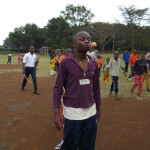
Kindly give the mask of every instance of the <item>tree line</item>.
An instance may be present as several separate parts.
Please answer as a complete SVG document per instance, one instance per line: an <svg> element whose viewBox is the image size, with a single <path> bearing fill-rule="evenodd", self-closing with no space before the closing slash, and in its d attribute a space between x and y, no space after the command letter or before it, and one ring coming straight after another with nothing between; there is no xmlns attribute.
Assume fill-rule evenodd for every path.
<svg viewBox="0 0 150 150"><path fill-rule="evenodd" d="M30 46L33 45L37 51L43 46L49 47L49 49L61 49L65 48L72 47L72 39L74 34L79 31L84 30L88 32L91 36L93 41L97 43L97 49L103 52L109 50L118 50L116 49L123 50L127 49L130 50L135 49L139 50L146 51L150 49L150 25L149 27L150 19L149 8L142 9L138 9L133 5L128 7L122 6L117 6L124 20L124 24L121 24L118 20L116 23L112 23L96 22L92 23L91 21L94 15L89 8L89 10L84 6L79 5L77 6L71 5L67 5L65 10L60 12L60 16L56 18L53 18L48 21L47 25L42 28L39 27L35 24L31 24L29 23L24 26L19 27L14 29L14 31L9 33L9 35L4 41L3 47L8 48L15 48L19 53L20 49L23 52L27 51Z"/></svg>

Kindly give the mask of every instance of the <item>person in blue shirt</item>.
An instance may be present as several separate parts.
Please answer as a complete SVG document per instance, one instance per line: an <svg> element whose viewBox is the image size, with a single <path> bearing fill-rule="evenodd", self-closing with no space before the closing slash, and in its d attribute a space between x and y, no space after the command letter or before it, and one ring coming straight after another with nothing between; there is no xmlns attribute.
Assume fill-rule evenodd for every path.
<svg viewBox="0 0 150 150"><path fill-rule="evenodd" d="M123 54L123 59L125 63L125 68L124 68L126 73L127 71L128 73L128 68L130 55L127 49L126 49L124 53Z"/></svg>

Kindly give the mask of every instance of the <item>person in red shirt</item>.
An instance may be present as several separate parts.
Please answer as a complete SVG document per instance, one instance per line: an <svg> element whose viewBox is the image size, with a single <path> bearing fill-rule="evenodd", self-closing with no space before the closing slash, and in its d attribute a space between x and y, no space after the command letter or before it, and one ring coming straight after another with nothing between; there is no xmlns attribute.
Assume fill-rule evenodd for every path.
<svg viewBox="0 0 150 150"><path fill-rule="evenodd" d="M136 50L134 49L131 55L129 60L131 69L131 72L128 78L130 80L131 80L131 76L132 76L133 69L135 62L137 59L137 57Z"/></svg>
<svg viewBox="0 0 150 150"><path fill-rule="evenodd" d="M67 48L62 56L61 56L59 60L59 64L60 64L62 60L71 54L72 50L69 48Z"/></svg>

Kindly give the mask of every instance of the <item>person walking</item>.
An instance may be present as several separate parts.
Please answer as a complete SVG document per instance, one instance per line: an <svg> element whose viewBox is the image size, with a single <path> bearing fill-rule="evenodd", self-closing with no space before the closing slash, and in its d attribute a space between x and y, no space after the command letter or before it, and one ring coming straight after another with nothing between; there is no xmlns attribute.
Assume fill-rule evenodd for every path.
<svg viewBox="0 0 150 150"><path fill-rule="evenodd" d="M150 69L150 49L146 56L147 58L147 62L149 66L149 71Z"/></svg>
<svg viewBox="0 0 150 150"><path fill-rule="evenodd" d="M8 58L7 65L9 62L11 66L11 61L12 57L11 53L8 54Z"/></svg>
<svg viewBox="0 0 150 150"><path fill-rule="evenodd" d="M23 59L23 65L22 70L24 77L22 84L22 91L24 91L25 86L27 82L29 75L31 74L34 86L34 94L40 95L39 94L41 93L37 90L37 86L36 73L35 65L36 63L36 54L34 54L34 47L30 47L29 52L25 54L25 55Z"/></svg>
<svg viewBox="0 0 150 150"><path fill-rule="evenodd" d="M140 59L136 61L134 66L133 69L132 74L134 74L134 83L131 89L131 93L133 93L133 92L138 85L138 96L141 96L142 92L142 87L144 79L144 72L146 75L148 79L149 77L148 78L147 68L146 61L143 59L145 59L145 55L143 54L141 54Z"/></svg>
<svg viewBox="0 0 150 150"><path fill-rule="evenodd" d="M118 83L120 68L121 68L123 72L125 77L126 77L126 74L123 67L122 66L122 62L120 58L117 57L119 57L119 53L120 52L116 51L114 53L114 58L110 59L109 64L107 66L107 70L106 77L108 78L109 69L111 68L111 72L112 82L110 90L110 95L111 97L113 90L115 93L115 100L119 100L120 98L118 96Z"/></svg>
<svg viewBox="0 0 150 150"><path fill-rule="evenodd" d="M124 53L123 54L123 59L125 63L125 68L124 68L126 73L127 71L128 73L128 68L130 55L127 49L126 49Z"/></svg>
<svg viewBox="0 0 150 150"><path fill-rule="evenodd" d="M54 119L55 125L57 129L61 130L61 127L59 125L60 119L61 121L60 114L61 96L63 95L63 105L64 103L63 112L63 117L64 117L63 121L64 125L63 136L63 143L60 149L63 150L75 150L79 149L84 150L95 150L95 144L97 129L97 122L100 118L100 106L101 102L100 93L99 76L98 67L96 61L90 57L87 53L91 47L91 39L89 33L82 31L75 34L73 41L74 53L65 58L60 64L60 65L55 85L53 91L53 99L54 115ZM65 93L63 94L63 86L65 89Z"/></svg>
<svg viewBox="0 0 150 150"><path fill-rule="evenodd" d="M128 79L131 80L133 69L135 63L138 58L137 57L136 50L134 49L131 55L129 60L130 64L131 71L129 76Z"/></svg>

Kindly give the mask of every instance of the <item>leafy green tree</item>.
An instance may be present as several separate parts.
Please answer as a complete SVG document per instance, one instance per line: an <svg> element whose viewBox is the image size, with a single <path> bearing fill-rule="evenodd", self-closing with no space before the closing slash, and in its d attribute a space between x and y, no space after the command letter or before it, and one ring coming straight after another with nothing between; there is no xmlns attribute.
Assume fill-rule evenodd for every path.
<svg viewBox="0 0 150 150"><path fill-rule="evenodd" d="M91 33L92 39L98 40L98 44L99 42L101 47L102 52L104 52L105 48L106 45L109 44L109 43L112 39L113 34L114 36L114 32L113 25L111 24L100 22L94 22L96 23L92 23L90 28L89 26L88 28L90 35Z"/></svg>
<svg viewBox="0 0 150 150"><path fill-rule="evenodd" d="M9 38L7 38L3 41L3 45L5 48L9 48L10 46L10 42Z"/></svg>
<svg viewBox="0 0 150 150"><path fill-rule="evenodd" d="M94 17L94 15L89 8L89 10L84 6L80 6L82 5L75 6L71 4L69 5L67 5L65 11L61 11L61 16L72 26L82 26L86 25L90 23L92 18Z"/></svg>
<svg viewBox="0 0 150 150"><path fill-rule="evenodd" d="M121 12L121 14L124 19L125 23L130 27L131 31L131 37L132 45L132 49L134 49L134 30L136 26L141 26L139 25L144 24L150 21L150 19L149 8L142 9L138 9L133 5L132 5L128 7L122 6L118 6L118 7Z"/></svg>
<svg viewBox="0 0 150 150"><path fill-rule="evenodd" d="M59 18L52 18L52 19L48 21L48 23L46 27L47 31L46 36L46 41L45 41L48 46L55 49L56 48L64 48L68 46L68 39L70 26L69 25L62 17L57 17Z"/></svg>
<svg viewBox="0 0 150 150"><path fill-rule="evenodd" d="M10 32L9 34L9 38L10 40L13 44L18 50L18 52L20 47L21 49L22 44L23 34L23 30L24 30L22 26L18 28L16 28L15 27L14 32Z"/></svg>
<svg viewBox="0 0 150 150"><path fill-rule="evenodd" d="M27 40L23 42L25 42L26 43L25 46L27 49L27 43L28 41L28 48L31 44L32 45L36 48L38 48L36 46L35 39L37 39L38 31L39 29L37 25L35 24L26 24L24 28L24 37L25 35L24 40Z"/></svg>

